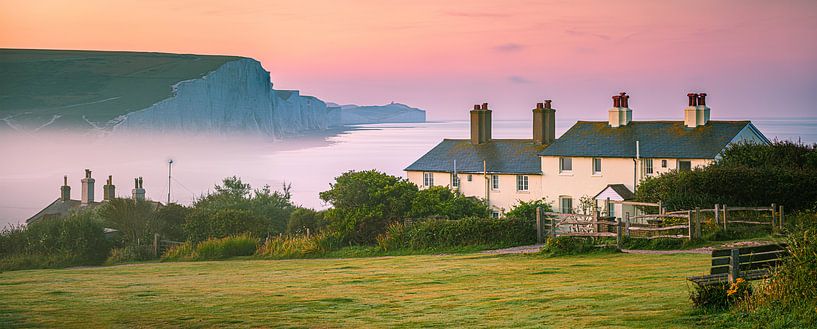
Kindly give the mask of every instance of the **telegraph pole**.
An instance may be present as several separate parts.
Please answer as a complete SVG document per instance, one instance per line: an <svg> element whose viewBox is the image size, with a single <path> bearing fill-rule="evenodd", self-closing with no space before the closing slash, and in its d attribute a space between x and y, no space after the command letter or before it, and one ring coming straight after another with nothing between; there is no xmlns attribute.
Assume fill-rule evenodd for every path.
<svg viewBox="0 0 817 329"><path fill-rule="evenodd" d="M173 160L171 158L168 162L168 187L167 204L169 205L171 202L171 177Z"/></svg>

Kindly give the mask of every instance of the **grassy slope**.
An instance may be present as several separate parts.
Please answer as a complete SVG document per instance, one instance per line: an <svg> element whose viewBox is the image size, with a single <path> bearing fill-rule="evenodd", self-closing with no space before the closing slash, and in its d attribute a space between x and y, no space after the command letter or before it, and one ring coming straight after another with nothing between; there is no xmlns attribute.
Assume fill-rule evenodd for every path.
<svg viewBox="0 0 817 329"><path fill-rule="evenodd" d="M0 49L0 105L0 118L11 116L24 122L24 126L36 128L52 119L54 115L63 115L54 125L61 127L81 125L87 127L83 115L93 122L105 122L125 113L145 108L171 95L171 86L180 81L199 78L216 69L227 62L241 57L190 55L155 53L84 51L39 50Z"/></svg>
<svg viewBox="0 0 817 329"><path fill-rule="evenodd" d="M439 256L432 255L347 259L273 260L238 260L217 262L159 263L107 267L5 272L0 278L0 326L37 325L48 327L220 326L367 327L440 327L485 325L492 327L632 327L653 328L694 327L695 318L689 315L688 289L683 277L704 272L710 259L707 255L646 255L614 254L554 258L526 255L502 256L467 254Z"/></svg>

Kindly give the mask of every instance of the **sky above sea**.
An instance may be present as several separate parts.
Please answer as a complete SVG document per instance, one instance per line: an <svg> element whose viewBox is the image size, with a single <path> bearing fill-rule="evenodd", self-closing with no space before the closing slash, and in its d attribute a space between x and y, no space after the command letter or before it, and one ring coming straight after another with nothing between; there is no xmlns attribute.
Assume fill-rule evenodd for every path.
<svg viewBox="0 0 817 329"><path fill-rule="evenodd" d="M712 108L723 117L800 117L817 115L817 0L762 1L758 0L622 0L532 1L526 0L392 1L370 0L348 1L325 0L245 1L185 0L171 1L47 0L0 0L0 48L116 50L235 55L257 58L269 72L276 89L296 89L335 103L382 104L395 101L426 109L430 120L459 120L474 104L488 102L495 111L494 116L498 120L526 119L536 102L553 98L555 107L568 116L580 117L611 105L611 96L622 90L631 93L630 106L648 117L672 117L686 102L687 92L707 92Z"/></svg>
<svg viewBox="0 0 817 329"><path fill-rule="evenodd" d="M172 201L189 205L199 196L209 191L224 178L235 175L255 187L268 185L277 190L285 183L292 184L293 200L296 204L319 209L327 207L317 196L320 192L328 189L334 178L346 171L375 169L394 175L406 177L402 170L445 138L468 138L468 121L439 121L422 123L380 124L355 126L336 135L303 137L274 142L264 138L230 137L151 136L115 135L99 138L85 134L0 134L0 154L4 156L0 166L0 225L18 224L58 198L63 175L68 175L74 199L80 199L80 181L86 168L91 169L96 182L96 197L101 198L103 185L108 175L112 175L118 197L130 197L134 177L142 176L149 199L167 201L168 185L167 160L174 159L170 189ZM753 123L770 139L801 141L805 143L817 143L817 117L793 119L752 119ZM531 120L515 121L494 121L493 138L531 138ZM557 122L557 137L565 132L577 119L559 118Z"/></svg>

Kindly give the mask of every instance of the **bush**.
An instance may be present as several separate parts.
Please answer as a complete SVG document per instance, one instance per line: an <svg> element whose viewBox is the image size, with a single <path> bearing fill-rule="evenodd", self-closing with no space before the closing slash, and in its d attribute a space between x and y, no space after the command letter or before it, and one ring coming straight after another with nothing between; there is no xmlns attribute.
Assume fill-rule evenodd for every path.
<svg viewBox="0 0 817 329"><path fill-rule="evenodd" d="M286 230L287 234L306 234L308 228L310 233L317 233L325 227L326 223L323 217L324 213L316 211L311 209L299 207L294 210L290 215Z"/></svg>
<svg viewBox="0 0 817 329"><path fill-rule="evenodd" d="M586 237L580 237L561 236L557 237L549 237L542 248L541 253L546 255L553 256L575 255L602 252L618 252L617 248L614 246L596 246L594 243L592 238Z"/></svg>
<svg viewBox="0 0 817 329"><path fill-rule="evenodd" d="M394 223L388 227L385 233L377 238L378 245L384 250L413 249L417 250L469 246L507 247L536 243L534 222L526 219L501 219L471 217L458 220L428 219L404 224L400 223Z"/></svg>
<svg viewBox="0 0 817 329"><path fill-rule="evenodd" d="M542 212L552 212L552 207L551 203L546 200L546 198L541 199L533 201L521 201L513 207L510 211L505 214L505 217L510 218L517 218L524 219L535 220L536 216L536 210L539 206Z"/></svg>
<svg viewBox="0 0 817 329"><path fill-rule="evenodd" d="M101 264L106 260L112 244L105 236L103 224L97 219L92 211L85 211L72 214L64 218L50 218L41 220L24 227L16 227L3 230L0 234L0 270L10 270L32 268L49 268Z"/></svg>
<svg viewBox="0 0 817 329"><path fill-rule="evenodd" d="M254 254L258 246L258 240L251 235L247 234L225 237L223 238L212 238L195 244L188 242L169 248L162 256L162 261L191 260L209 260L224 259L239 256L249 256Z"/></svg>
<svg viewBox="0 0 817 329"><path fill-rule="evenodd" d="M717 310L725 309L741 300L749 297L752 292L752 288L751 283L741 278L737 278L732 284L728 282L701 286L699 285L693 285L694 287L690 294L690 299L695 307Z"/></svg>
<svg viewBox="0 0 817 329"><path fill-rule="evenodd" d="M134 262L150 260L155 258L153 251L152 246L146 246L132 245L123 247L110 249L110 255L105 263L109 265Z"/></svg>
<svg viewBox="0 0 817 329"><path fill-rule="evenodd" d="M630 237L623 237L621 245L623 249L652 250L672 250L687 249L697 247L701 245L701 240L694 240L671 238L660 238L650 239Z"/></svg>
<svg viewBox="0 0 817 329"><path fill-rule="evenodd" d="M233 235L250 234L258 236L266 235L267 231L267 223L262 219L256 216L250 210L225 208L213 211L206 209L194 209L187 218L184 227L190 241L197 242L215 238L215 239L222 238Z"/></svg>
<svg viewBox="0 0 817 329"><path fill-rule="evenodd" d="M419 190L416 194L407 217L414 218L440 217L450 219L459 219L467 217L489 217L491 212L486 202L480 199L473 197L468 197L457 191L454 191L445 186L433 186L423 190Z"/></svg>
<svg viewBox="0 0 817 329"><path fill-rule="evenodd" d="M339 249L345 243L341 233L335 232L323 232L312 236L300 235L290 235L280 236L268 239L257 250L257 255L270 258L304 258L321 256L331 251Z"/></svg>

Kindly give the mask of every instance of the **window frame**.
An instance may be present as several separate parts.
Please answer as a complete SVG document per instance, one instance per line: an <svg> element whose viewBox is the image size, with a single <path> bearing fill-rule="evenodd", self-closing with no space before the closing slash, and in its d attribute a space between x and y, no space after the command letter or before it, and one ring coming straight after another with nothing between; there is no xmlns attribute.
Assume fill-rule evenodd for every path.
<svg viewBox="0 0 817 329"><path fill-rule="evenodd" d="M678 171L691 171L692 169L692 164L691 160L678 160ZM689 163L688 168L682 168L682 163Z"/></svg>
<svg viewBox="0 0 817 329"><path fill-rule="evenodd" d="M655 173L654 172L653 159L649 158L648 158L646 159L645 160L645 172L647 175L651 175Z"/></svg>
<svg viewBox="0 0 817 329"><path fill-rule="evenodd" d="M423 172L423 186L426 187L430 187L434 186L434 181L433 172Z"/></svg>
<svg viewBox="0 0 817 329"><path fill-rule="evenodd" d="M456 188L460 187L461 182L458 174L452 174L452 182L451 180L452 187Z"/></svg>
<svg viewBox="0 0 817 329"><path fill-rule="evenodd" d="M516 190L519 192L528 192L529 190L529 176L527 175L517 175L516 178Z"/></svg>
<svg viewBox="0 0 817 329"><path fill-rule="evenodd" d="M493 210L492 209L491 216L492 218L496 219L500 218L500 214L501 215L499 211Z"/></svg>
<svg viewBox="0 0 817 329"><path fill-rule="evenodd" d="M662 159L664 160L661 160L661 168L667 168L668 164L668 161L666 159Z"/></svg>
<svg viewBox="0 0 817 329"><path fill-rule="evenodd" d="M602 169L603 167L602 162L602 158L591 158L591 172L593 176L601 176L602 174ZM598 168L596 167L596 163L598 160Z"/></svg>
<svg viewBox="0 0 817 329"><path fill-rule="evenodd" d="M559 157L559 173L570 174L572 174L573 170L572 167L572 157ZM569 163L569 165L570 169L565 169L565 163Z"/></svg>
<svg viewBox="0 0 817 329"><path fill-rule="evenodd" d="M492 174L490 178L491 180L491 190L495 190L495 191L500 189L500 179L499 175L495 174Z"/></svg>

